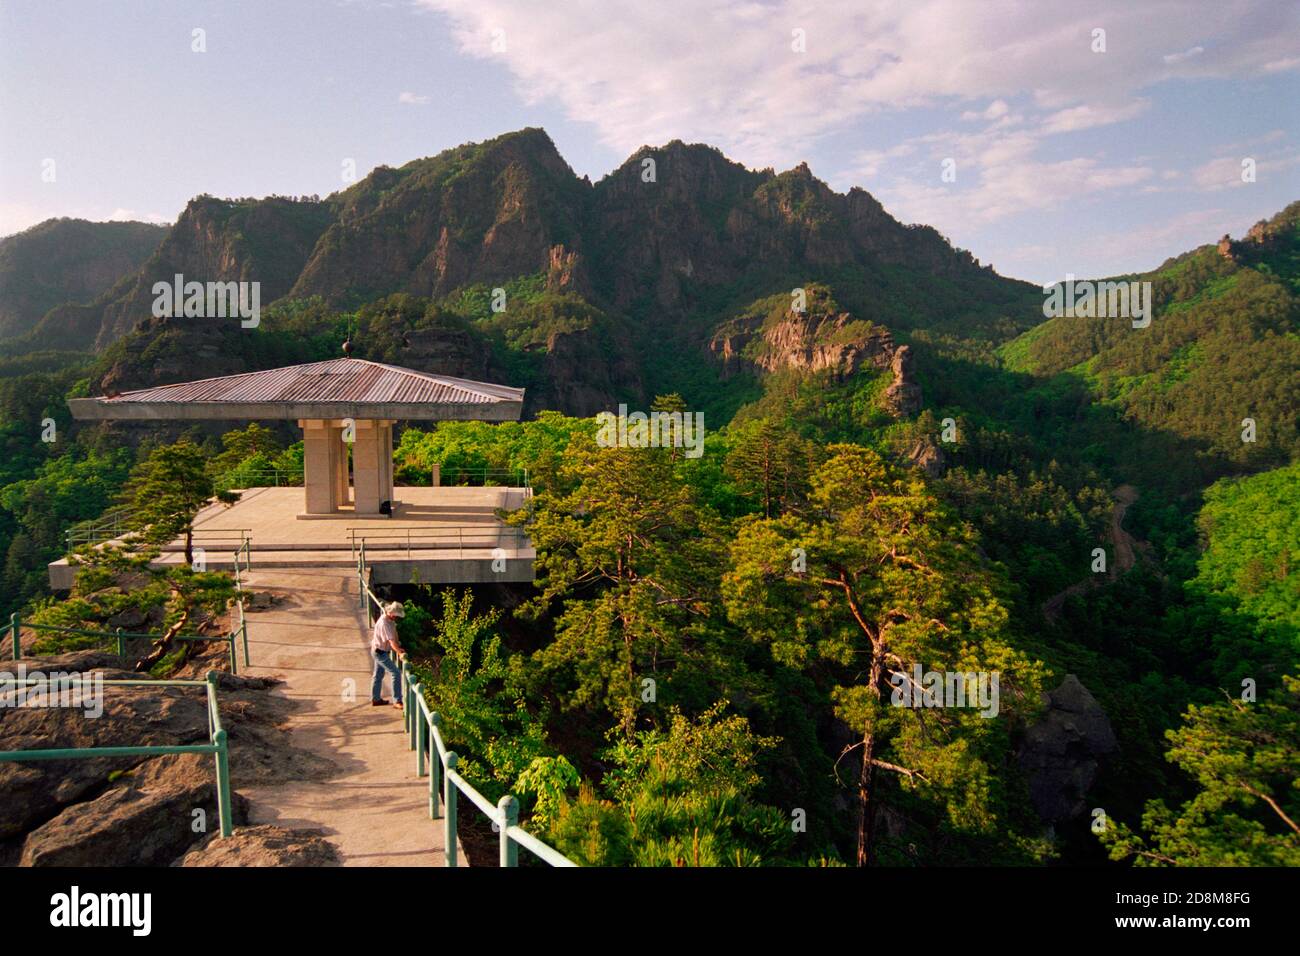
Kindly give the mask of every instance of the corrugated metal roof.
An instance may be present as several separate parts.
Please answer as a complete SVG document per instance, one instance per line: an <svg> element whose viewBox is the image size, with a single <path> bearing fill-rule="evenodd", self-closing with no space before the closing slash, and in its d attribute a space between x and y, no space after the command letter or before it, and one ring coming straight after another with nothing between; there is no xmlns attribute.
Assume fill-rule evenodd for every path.
<svg viewBox="0 0 1300 956"><path fill-rule="evenodd" d="M363 404L372 403L409 403L451 405L491 405L504 402L521 402L525 390L439 375L352 358L339 358L326 361L153 387L97 399L104 404L128 403L175 404L224 402L277 404L294 402Z"/></svg>

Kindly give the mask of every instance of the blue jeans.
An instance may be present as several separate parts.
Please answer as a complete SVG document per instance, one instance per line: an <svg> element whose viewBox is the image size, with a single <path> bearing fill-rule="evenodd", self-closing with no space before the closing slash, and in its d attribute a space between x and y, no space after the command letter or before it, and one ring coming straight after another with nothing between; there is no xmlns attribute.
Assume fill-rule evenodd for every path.
<svg viewBox="0 0 1300 956"><path fill-rule="evenodd" d="M385 671L392 676L393 699L400 702L401 698L401 680L399 667L389 651L383 650L374 652L375 664L372 683L372 701L382 700L382 690Z"/></svg>

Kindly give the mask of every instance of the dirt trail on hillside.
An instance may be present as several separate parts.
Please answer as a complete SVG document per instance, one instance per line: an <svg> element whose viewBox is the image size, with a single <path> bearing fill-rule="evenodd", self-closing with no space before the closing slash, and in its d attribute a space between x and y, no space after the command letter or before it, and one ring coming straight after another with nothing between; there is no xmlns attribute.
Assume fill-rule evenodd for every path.
<svg viewBox="0 0 1300 956"><path fill-rule="evenodd" d="M1107 535L1110 551L1106 575L1093 574L1057 593L1045 601L1042 606L1044 616L1052 623L1058 621L1066 599L1071 596L1081 594L1114 580L1132 568L1136 562L1137 552L1147 550L1146 542L1140 542L1124 529L1123 521L1129 507L1139 499L1139 492L1135 486L1125 484L1116 488L1113 492L1116 502L1112 509Z"/></svg>

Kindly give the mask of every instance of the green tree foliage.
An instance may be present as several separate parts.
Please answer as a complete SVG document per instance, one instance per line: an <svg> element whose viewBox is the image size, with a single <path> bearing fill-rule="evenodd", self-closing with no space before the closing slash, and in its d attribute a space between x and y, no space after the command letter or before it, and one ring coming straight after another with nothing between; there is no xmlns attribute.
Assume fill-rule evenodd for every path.
<svg viewBox="0 0 1300 956"><path fill-rule="evenodd" d="M445 483L453 483L462 475L468 479L485 471L498 473L490 483L501 483L505 480L500 473L522 477L525 471L531 485L539 491L557 488L561 460L574 435L595 433L594 420L573 418L553 411L542 411L533 421L493 423L471 421L438 423L430 432L412 428L405 429L394 452L396 478L403 483L428 485L434 464L440 464Z"/></svg>
<svg viewBox="0 0 1300 956"><path fill-rule="evenodd" d="M634 732L648 678L662 694L669 675L707 666L708 619L722 546L718 521L696 502L690 488L676 479L670 452L662 448L599 448L589 435L577 435L566 452L560 478L573 491L539 495L528 531L539 553L536 565L540 595L529 605L534 618L564 598L555 621L555 640L534 655L539 675L550 681L566 707L597 708L616 716L625 736Z"/></svg>
<svg viewBox="0 0 1300 956"><path fill-rule="evenodd" d="M548 834L557 849L585 865L692 866L751 866L788 863L795 844L795 833L785 812L755 800L761 780L757 770L760 754L776 745L775 739L755 736L744 717L725 714L727 703L722 700L693 720L671 710L667 729L640 731L630 738L618 738L605 757L613 765L605 780L610 799L599 798L592 786L582 788L576 800L564 802Z"/></svg>
<svg viewBox="0 0 1300 956"><path fill-rule="evenodd" d="M1143 836L1116 822L1101 836L1114 860L1133 858L1138 865L1214 866L1300 866L1300 720L1300 679L1287 677L1278 691L1257 703L1233 699L1211 705L1189 707L1182 726L1165 734L1172 744L1166 758L1195 780L1197 793L1177 809L1170 809L1162 799L1150 802L1143 816Z"/></svg>
<svg viewBox="0 0 1300 956"><path fill-rule="evenodd" d="M728 435L731 446L725 461L725 472L738 493L754 504L761 515L768 518L800 508L807 501L809 474L816 458L815 445L803 438L788 423L769 419L757 419L733 426Z"/></svg>
<svg viewBox="0 0 1300 956"><path fill-rule="evenodd" d="M833 676L835 712L855 732L858 864L872 861L880 770L899 776L904 786L932 801L953 829L987 834L999 825L996 765L1005 746L1005 722L986 719L973 710L946 708L930 711L888 706L891 678L909 679L915 665L926 671L1000 673L1003 715L1038 699L1045 668L1016 650L1009 640L1000 583L975 556L973 533L953 520L916 477L896 474L874 452L857 446L836 445L812 479L811 516L750 520L742 524L731 550L733 569L724 579L723 592L729 617L755 639L770 645L774 657L795 667L826 667Z"/></svg>
<svg viewBox="0 0 1300 956"><path fill-rule="evenodd" d="M544 736L545 708L536 713L525 705L520 689L511 680L507 657L497 630L499 611L474 614L472 593L448 588L440 592L441 613L433 618L416 602L408 601L399 629L403 644L416 658L427 654L427 661L413 665L429 706L441 716L443 737L461 758L460 773L495 801L524 776L525 785L518 795L539 800L543 817L554 808L555 788L567 780L563 765L556 763Z"/></svg>
<svg viewBox="0 0 1300 956"><path fill-rule="evenodd" d="M1206 542L1191 588L1232 596L1239 600L1243 609L1261 620L1283 624L1294 634L1300 636L1300 462L1248 478L1222 480L1207 490L1197 524Z"/></svg>
<svg viewBox="0 0 1300 956"><path fill-rule="evenodd" d="M46 565L64 552L64 531L72 524L98 516L112 503L129 471L130 453L124 448L105 455L85 454L75 449L68 454L47 459L30 478L0 487L0 507L11 516L16 529L6 556L4 574L4 591L14 602L42 592L47 584Z"/></svg>

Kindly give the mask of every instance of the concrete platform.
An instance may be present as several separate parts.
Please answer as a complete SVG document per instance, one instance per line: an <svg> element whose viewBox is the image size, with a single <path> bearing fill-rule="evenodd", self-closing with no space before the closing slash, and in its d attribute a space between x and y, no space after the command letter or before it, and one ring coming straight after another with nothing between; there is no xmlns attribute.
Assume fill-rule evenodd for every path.
<svg viewBox="0 0 1300 956"><path fill-rule="evenodd" d="M535 551L522 531L509 527L497 516L497 509L514 510L526 506L532 489L513 487L396 487L394 516L330 515L327 520L299 520L305 506L302 487L270 487L242 489L240 500L232 506L212 504L199 513L195 522L194 547L203 550L206 567L217 571L234 567L233 553L247 536L254 568L354 569L361 544L374 582L442 584L533 581ZM60 591L72 587L76 569L63 559L48 565L51 587ZM167 545L155 565L179 564L184 561L183 540Z"/></svg>

